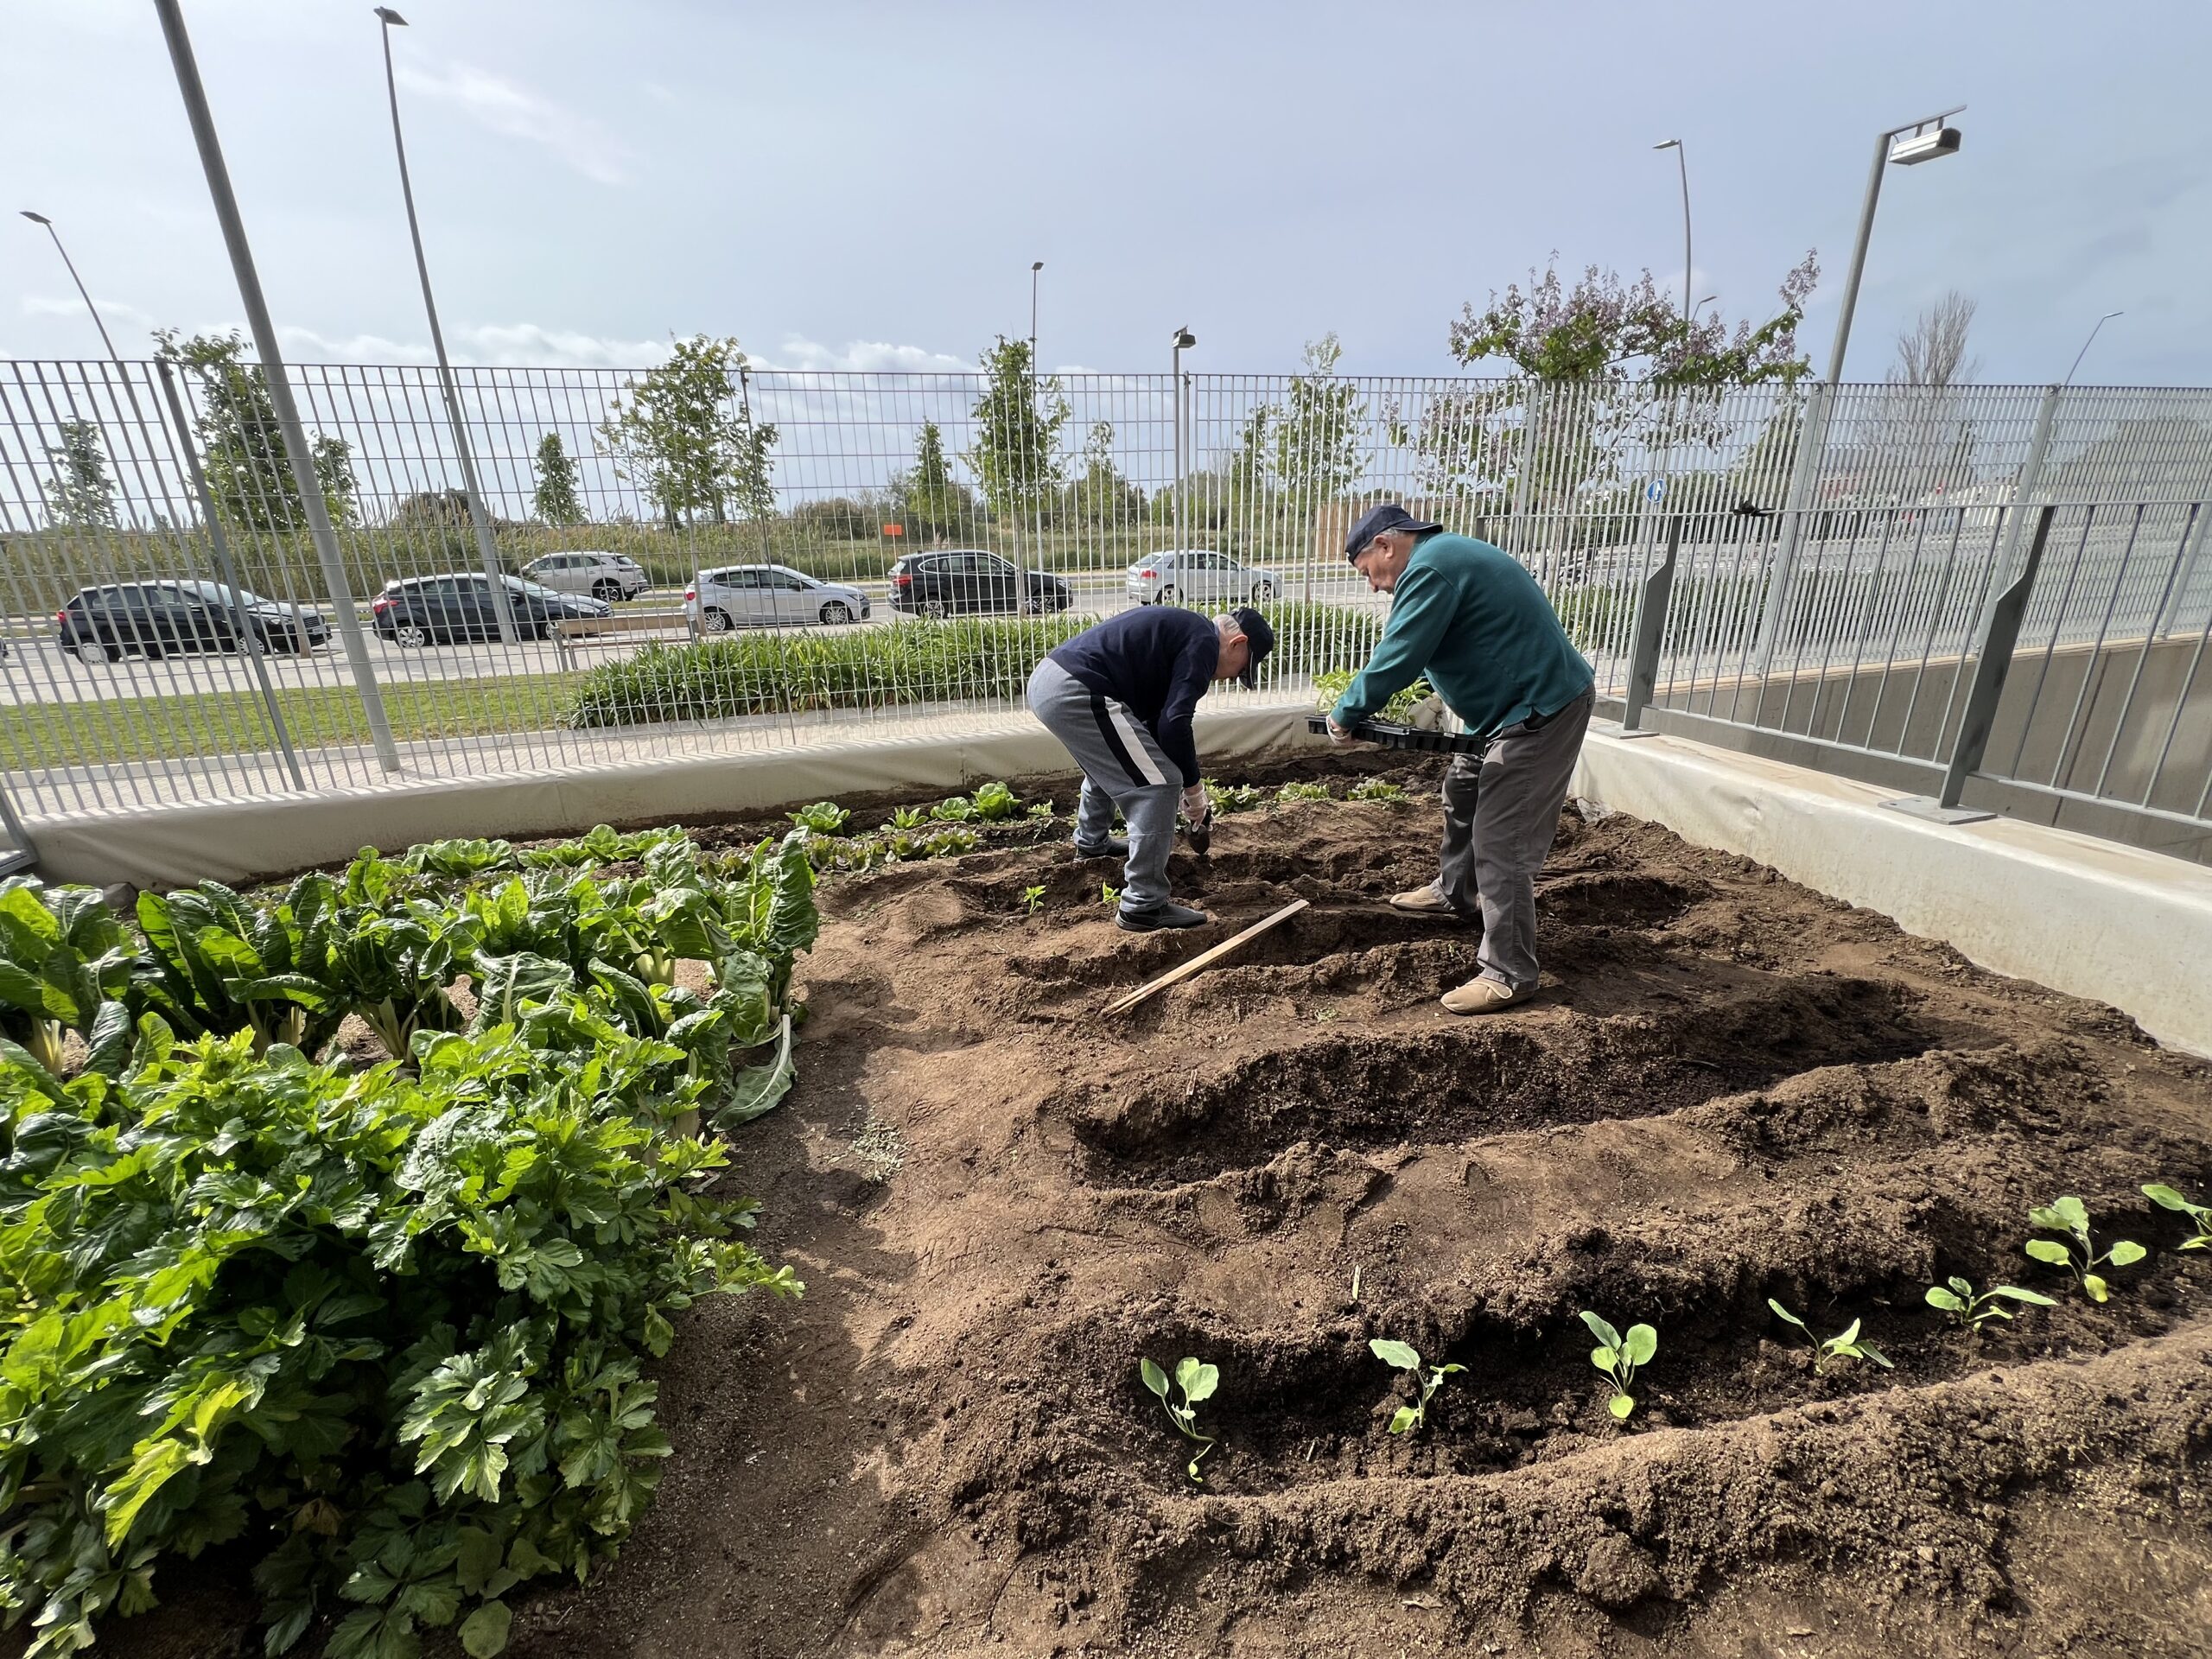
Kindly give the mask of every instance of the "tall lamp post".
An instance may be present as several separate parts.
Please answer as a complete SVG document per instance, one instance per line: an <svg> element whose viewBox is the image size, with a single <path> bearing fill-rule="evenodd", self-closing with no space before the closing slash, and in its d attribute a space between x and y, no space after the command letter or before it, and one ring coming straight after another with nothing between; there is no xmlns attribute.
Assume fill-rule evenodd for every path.
<svg viewBox="0 0 2212 1659"><path fill-rule="evenodd" d="M1671 138L1652 146L1655 150L1674 149L1677 156L1682 206L1684 241L1684 321L1687 329L1691 315L1692 251L1691 214L1684 146L1679 138Z"/></svg>
<svg viewBox="0 0 2212 1659"><path fill-rule="evenodd" d="M412 193L397 102L391 41L391 29L408 26L405 19L393 9L379 6L372 9L379 19L395 146L413 250L436 360L441 389L463 482L466 501L502 642L514 645L519 639L486 510L483 503L457 391L436 312Z"/></svg>
<svg viewBox="0 0 2212 1659"><path fill-rule="evenodd" d="M1180 357L1183 351L1196 346L1197 338L1186 327L1179 327L1173 334L1171 391L1173 406L1174 525L1176 547L1179 551L1185 545L1185 413Z"/></svg>
<svg viewBox="0 0 2212 1659"><path fill-rule="evenodd" d="M1032 359L1031 365L1033 375L1038 371L1038 312L1039 274L1044 267L1044 262L1033 261L1031 267L1033 280L1032 327L1030 339L1032 348Z"/></svg>
<svg viewBox="0 0 2212 1659"><path fill-rule="evenodd" d="M54 245L79 291L111 359L120 365L122 359L87 289L67 253L51 219L41 213L29 210L21 210L22 217L47 229Z"/></svg>
<svg viewBox="0 0 2212 1659"><path fill-rule="evenodd" d="M401 771L401 762L368 653L321 483L290 389L275 329L265 302L178 0L153 0L223 235L311 539L316 550L339 634L380 765L387 772Z"/></svg>
<svg viewBox="0 0 2212 1659"><path fill-rule="evenodd" d="M1913 166L1958 152L1962 134L1948 119L1967 107L1963 105L1883 130L1878 137L1834 339L1823 382L1815 388L1802 435L1783 520L1782 544L1774 566L1755 652L1753 672L1763 677L1770 671L1786 608L1789 587L1804 537L1804 518L1818 472L1841 374L1885 166Z"/></svg>
<svg viewBox="0 0 2212 1659"><path fill-rule="evenodd" d="M2101 328L2103 322L2125 315L2122 311L2117 310L2102 315L2096 321L2070 367L2063 386L2069 385L2089 347Z"/></svg>

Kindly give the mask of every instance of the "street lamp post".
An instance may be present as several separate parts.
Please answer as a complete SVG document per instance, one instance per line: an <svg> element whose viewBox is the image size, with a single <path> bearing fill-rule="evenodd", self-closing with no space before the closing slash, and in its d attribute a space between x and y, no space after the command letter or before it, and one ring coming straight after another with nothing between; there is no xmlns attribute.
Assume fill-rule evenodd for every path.
<svg viewBox="0 0 2212 1659"><path fill-rule="evenodd" d="M379 19L395 146L413 250L436 360L441 389L463 483L467 505L502 642L514 645L519 639L486 510L483 504L457 390L436 312L411 188L397 103L391 42L391 29L408 26L405 19L392 9L380 6L372 9Z"/></svg>
<svg viewBox="0 0 2212 1659"><path fill-rule="evenodd" d="M2094 342L2104 322L2124 315L2122 311L2116 310L2103 315L2096 321L2074 361L2062 386L2070 385L2075 374L2090 346Z"/></svg>
<svg viewBox="0 0 2212 1659"><path fill-rule="evenodd" d="M1914 165L1958 152L1962 135L1948 119L1967 107L1963 105L1881 131L1878 137L1827 373L1808 402L1783 524L1783 539L1774 566L1755 652L1753 671L1763 677L1771 666L1796 562L1804 538L1804 518L1819 469L1840 378L1885 166Z"/></svg>
<svg viewBox="0 0 2212 1659"><path fill-rule="evenodd" d="M217 214L294 479L334 611L333 620L346 657L379 764L387 772L401 770L401 761L392 736L309 446L292 396L273 323L268 311L178 0L153 0Z"/></svg>
<svg viewBox="0 0 2212 1659"><path fill-rule="evenodd" d="M122 359L86 286L68 255L50 218L31 210L21 210L22 217L46 228L74 283L112 360L120 365Z"/></svg>
<svg viewBox="0 0 2212 1659"><path fill-rule="evenodd" d="M1039 275L1043 268L1043 261L1033 261L1031 268L1033 278L1032 327L1030 339L1032 348L1031 368L1033 375L1038 370L1038 308Z"/></svg>
<svg viewBox="0 0 2212 1659"><path fill-rule="evenodd" d="M1174 528L1176 546L1179 550L1185 547L1185 444L1183 379L1180 368L1180 353L1198 344L1195 335L1185 327L1179 327L1173 335L1171 392L1173 406Z"/></svg>
<svg viewBox="0 0 2212 1659"><path fill-rule="evenodd" d="M1656 150L1674 149L1677 156L1683 214L1684 245L1684 322L1687 330L1691 316L1692 249L1691 215L1688 186L1685 148L1679 138L1671 138L1652 146Z"/></svg>

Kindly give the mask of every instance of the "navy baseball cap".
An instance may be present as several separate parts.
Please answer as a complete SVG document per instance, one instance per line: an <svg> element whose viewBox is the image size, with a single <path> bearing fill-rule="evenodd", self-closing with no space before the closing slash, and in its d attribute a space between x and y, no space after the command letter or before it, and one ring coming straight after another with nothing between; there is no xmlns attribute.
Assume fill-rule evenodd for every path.
<svg viewBox="0 0 2212 1659"><path fill-rule="evenodd" d="M1353 526L1344 544L1347 561L1354 561L1379 534L1393 531L1423 532L1441 531L1441 524L1415 518L1402 505L1392 502L1370 508Z"/></svg>
<svg viewBox="0 0 2212 1659"><path fill-rule="evenodd" d="M1272 651L1275 639L1274 630L1265 617L1257 609L1243 607L1236 608L1230 613L1249 643L1250 650L1246 666L1236 678L1247 689L1255 689L1257 666Z"/></svg>

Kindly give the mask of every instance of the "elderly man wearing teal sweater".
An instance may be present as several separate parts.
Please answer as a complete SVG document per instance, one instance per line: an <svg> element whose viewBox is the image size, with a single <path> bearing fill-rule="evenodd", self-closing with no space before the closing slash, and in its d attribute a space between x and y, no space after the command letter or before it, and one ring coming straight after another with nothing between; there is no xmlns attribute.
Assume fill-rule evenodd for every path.
<svg viewBox="0 0 2212 1659"><path fill-rule="evenodd" d="M1346 556L1373 589L1393 594L1387 629L1363 671L1354 678L1328 718L1332 741L1351 741L1350 729L1422 676L1470 731L1488 740L1480 752L1456 754L1441 786L1445 827L1436 881L1390 899L1399 910L1481 924L1480 975L1441 999L1455 1014L1488 1014L1528 1000L1538 982L1533 878L1548 855L1594 702L1593 671L1570 642L1541 588L1523 566L1495 545L1443 531L1394 504L1372 508L1351 530Z"/></svg>

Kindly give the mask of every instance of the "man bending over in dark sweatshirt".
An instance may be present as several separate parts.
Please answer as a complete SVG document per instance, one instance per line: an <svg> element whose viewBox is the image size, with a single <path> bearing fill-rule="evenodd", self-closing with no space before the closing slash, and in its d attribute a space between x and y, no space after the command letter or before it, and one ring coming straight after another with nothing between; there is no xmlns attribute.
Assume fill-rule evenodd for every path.
<svg viewBox="0 0 2212 1659"><path fill-rule="evenodd" d="M1197 612L1161 605L1128 610L1103 621L1050 652L1027 682L1027 706L1072 754L1084 773L1074 841L1082 857L1125 856L1125 879L1116 918L1117 926L1134 931L1199 926L1209 919L1203 911L1172 902L1166 874L1179 808L1195 824L1208 810L1192 729L1196 704L1214 681L1235 678L1252 688L1257 665L1273 648L1274 632L1262 613L1246 607L1211 620ZM1109 836L1116 806L1128 826L1126 842Z"/></svg>

